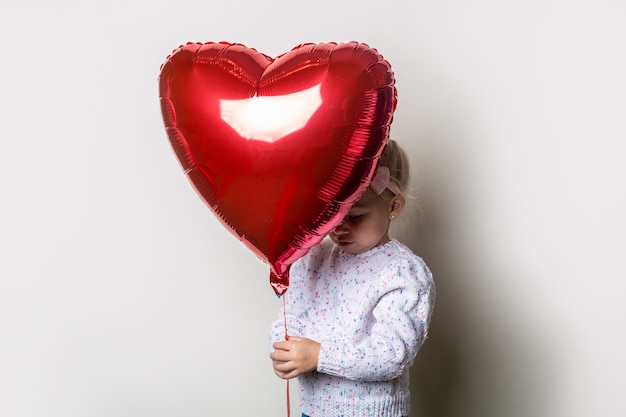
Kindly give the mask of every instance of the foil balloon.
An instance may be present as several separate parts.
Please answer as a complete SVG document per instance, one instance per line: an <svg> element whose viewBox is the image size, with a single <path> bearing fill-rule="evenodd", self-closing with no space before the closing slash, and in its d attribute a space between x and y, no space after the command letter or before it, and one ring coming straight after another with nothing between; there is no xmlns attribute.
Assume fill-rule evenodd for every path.
<svg viewBox="0 0 626 417"><path fill-rule="evenodd" d="M270 284L279 297L288 290L290 265L321 241L343 218L371 181L388 137L397 98L393 73L389 64L375 49L358 42L339 43L303 44L274 58L240 44L223 42L187 43L174 51L161 67L159 81L162 116L171 145L185 173L199 195L224 226L270 267Z"/></svg>

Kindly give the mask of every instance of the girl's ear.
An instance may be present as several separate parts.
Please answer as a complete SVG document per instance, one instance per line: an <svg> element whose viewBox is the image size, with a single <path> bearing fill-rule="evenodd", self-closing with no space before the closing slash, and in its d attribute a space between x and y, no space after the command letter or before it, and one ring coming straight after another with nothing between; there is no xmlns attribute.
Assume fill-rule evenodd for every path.
<svg viewBox="0 0 626 417"><path fill-rule="evenodd" d="M401 195L397 195L392 198L392 199L390 203L390 211L389 215L391 219L392 219L399 216L403 211L405 207L405 198Z"/></svg>

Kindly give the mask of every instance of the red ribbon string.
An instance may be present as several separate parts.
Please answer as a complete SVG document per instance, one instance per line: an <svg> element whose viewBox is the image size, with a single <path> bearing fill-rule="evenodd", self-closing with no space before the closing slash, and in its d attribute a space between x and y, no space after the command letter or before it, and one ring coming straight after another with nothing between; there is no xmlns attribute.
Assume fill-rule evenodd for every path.
<svg viewBox="0 0 626 417"><path fill-rule="evenodd" d="M287 330L286 308L286 304L285 297L286 299L286 294L282 294L283 304L283 310L284 322L285 340L289 340L289 336ZM290 417L290 390L289 379L287 379L286 394L287 416L288 417Z"/></svg>

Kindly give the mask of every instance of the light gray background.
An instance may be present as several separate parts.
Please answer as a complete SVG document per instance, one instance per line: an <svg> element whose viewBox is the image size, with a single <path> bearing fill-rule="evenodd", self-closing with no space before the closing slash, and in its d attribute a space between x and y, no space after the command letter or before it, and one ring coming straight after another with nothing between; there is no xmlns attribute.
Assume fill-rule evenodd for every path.
<svg viewBox="0 0 626 417"><path fill-rule="evenodd" d="M626 5L619 1L280 1L3 1L0 5L0 193L0 416L120 417L286 415L285 382L274 376L268 359L267 330L280 305L268 283L268 268L219 224L193 191L171 150L162 125L157 90L158 69L170 52L185 41L238 41L274 57L303 42L360 40L376 48L389 60L396 74L399 100L391 135L407 147L415 166L426 222L406 222L398 236L426 258L440 288L430 336L413 369L413 416L448 417L576 417L625 415L624 252L625 225L624 150ZM299 415L293 383L292 415Z"/></svg>

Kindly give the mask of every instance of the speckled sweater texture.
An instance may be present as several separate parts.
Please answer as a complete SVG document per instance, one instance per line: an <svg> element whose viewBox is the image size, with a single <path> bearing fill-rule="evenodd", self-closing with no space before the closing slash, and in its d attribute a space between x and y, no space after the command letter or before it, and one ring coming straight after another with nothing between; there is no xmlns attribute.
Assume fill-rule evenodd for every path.
<svg viewBox="0 0 626 417"><path fill-rule="evenodd" d="M394 240L361 254L347 254L329 239L325 240L291 266L289 287L285 295L285 303L271 329L271 343L285 339L285 323L288 335L309 338L321 343L317 370L297 377L301 411L311 417L398 417L409 415L409 368L426 337L434 301L435 289L431 273L424 261L403 244Z"/></svg>

